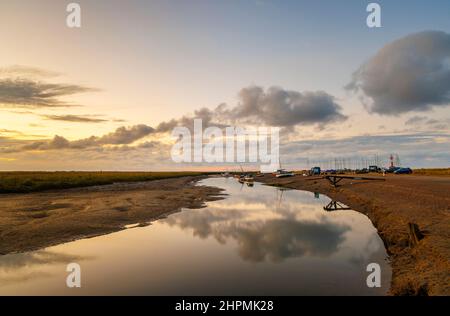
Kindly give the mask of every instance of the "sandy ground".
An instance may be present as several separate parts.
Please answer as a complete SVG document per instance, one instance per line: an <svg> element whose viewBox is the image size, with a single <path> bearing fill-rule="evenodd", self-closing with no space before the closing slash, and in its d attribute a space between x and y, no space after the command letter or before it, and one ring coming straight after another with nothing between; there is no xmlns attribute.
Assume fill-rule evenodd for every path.
<svg viewBox="0 0 450 316"><path fill-rule="evenodd" d="M299 176L279 179L267 175L257 180L268 184L310 191L325 194L331 198L346 204L353 209L365 214L370 218L384 242L390 256L393 271L390 295L450 295L450 177L421 176L407 175L387 175L384 182L380 181L343 180L337 189L330 185L326 179ZM416 223L425 237L414 246L409 242L409 234L408 223Z"/></svg>
<svg viewBox="0 0 450 316"><path fill-rule="evenodd" d="M194 182L204 177L184 177L135 183L123 183L101 186L39 193L23 194L6 194L0 195L0 254L29 251L82 238L96 236L109 233L123 229L125 225L139 223L145 226L151 221L178 211L182 208L198 208L204 206L204 201L217 200L221 194L221 189L203 186L194 186Z"/></svg>

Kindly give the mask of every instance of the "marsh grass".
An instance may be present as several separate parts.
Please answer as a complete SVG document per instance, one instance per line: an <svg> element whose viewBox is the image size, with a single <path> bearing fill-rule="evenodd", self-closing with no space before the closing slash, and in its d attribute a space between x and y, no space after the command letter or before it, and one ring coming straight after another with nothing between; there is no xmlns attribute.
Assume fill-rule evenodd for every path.
<svg viewBox="0 0 450 316"><path fill-rule="evenodd" d="M418 175L424 175L443 176L450 176L450 168L437 168L433 169L429 168L431 169L415 169L413 170L413 174Z"/></svg>
<svg viewBox="0 0 450 316"><path fill-rule="evenodd" d="M27 193L47 190L72 188L111 184L119 182L131 182L146 181L187 176L197 176L207 174L199 172L0 172L0 193Z"/></svg>

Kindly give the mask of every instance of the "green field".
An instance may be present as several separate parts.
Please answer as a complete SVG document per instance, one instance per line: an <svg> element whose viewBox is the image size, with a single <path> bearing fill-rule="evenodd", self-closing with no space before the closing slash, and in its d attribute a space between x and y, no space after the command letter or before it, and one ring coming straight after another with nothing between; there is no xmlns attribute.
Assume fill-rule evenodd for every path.
<svg viewBox="0 0 450 316"><path fill-rule="evenodd" d="M110 184L118 182L130 182L147 181L168 178L187 176L197 176L207 174L200 172L0 172L0 193L24 193L55 189L62 189Z"/></svg>

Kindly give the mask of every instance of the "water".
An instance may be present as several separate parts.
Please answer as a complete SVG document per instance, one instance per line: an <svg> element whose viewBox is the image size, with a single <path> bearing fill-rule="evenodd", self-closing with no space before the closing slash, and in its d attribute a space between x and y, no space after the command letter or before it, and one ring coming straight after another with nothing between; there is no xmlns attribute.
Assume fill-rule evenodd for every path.
<svg viewBox="0 0 450 316"><path fill-rule="evenodd" d="M0 295L178 295L385 295L389 287L391 274L383 244L367 216L351 210L326 211L322 208L332 200L325 196L297 190L285 190L256 184L252 187L239 184L235 179L212 178L204 180L199 184L223 187L229 195L226 199L209 203L206 208L179 212L145 227L135 227L104 236L72 242L28 253L0 256ZM82 288L71 289L66 286L66 265L71 262L80 263ZM370 262L380 263L382 288L367 288L366 281L368 274L366 268Z"/></svg>

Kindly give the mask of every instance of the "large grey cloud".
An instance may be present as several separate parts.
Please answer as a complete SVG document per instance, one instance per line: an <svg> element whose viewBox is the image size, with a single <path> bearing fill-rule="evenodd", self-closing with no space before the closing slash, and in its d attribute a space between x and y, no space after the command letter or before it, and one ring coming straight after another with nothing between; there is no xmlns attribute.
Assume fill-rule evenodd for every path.
<svg viewBox="0 0 450 316"><path fill-rule="evenodd" d="M285 127L293 127L297 125L312 125L317 124L322 126L333 122L342 121L348 118L342 112L342 107L338 104L333 96L321 91L309 92L302 92L288 90L278 87L271 87L267 89L257 86L244 87L239 91L238 96L239 101L236 106L230 107L223 103L212 110L207 108L202 108L198 110L191 116L184 116L179 119L175 119L162 123L155 129L160 132L165 132L169 131L176 126L182 126L191 127L193 119L201 118L204 126L223 126L227 124L246 124Z"/></svg>
<svg viewBox="0 0 450 316"><path fill-rule="evenodd" d="M334 97L322 91L300 93L302 92L286 90L278 87L271 87L265 91L260 87L254 86L242 89L239 93L240 103L229 112L232 118L237 119L242 118L257 123L262 123L271 126L290 126L300 124L321 124L343 120L346 118L341 112L341 106L337 104Z"/></svg>
<svg viewBox="0 0 450 316"><path fill-rule="evenodd" d="M434 107L450 105L450 34L437 31L425 31L401 38L388 44L380 50L354 73L352 80L346 88L355 91L359 91L372 100L367 105L370 112L386 115L394 115L414 111L427 111Z"/></svg>

